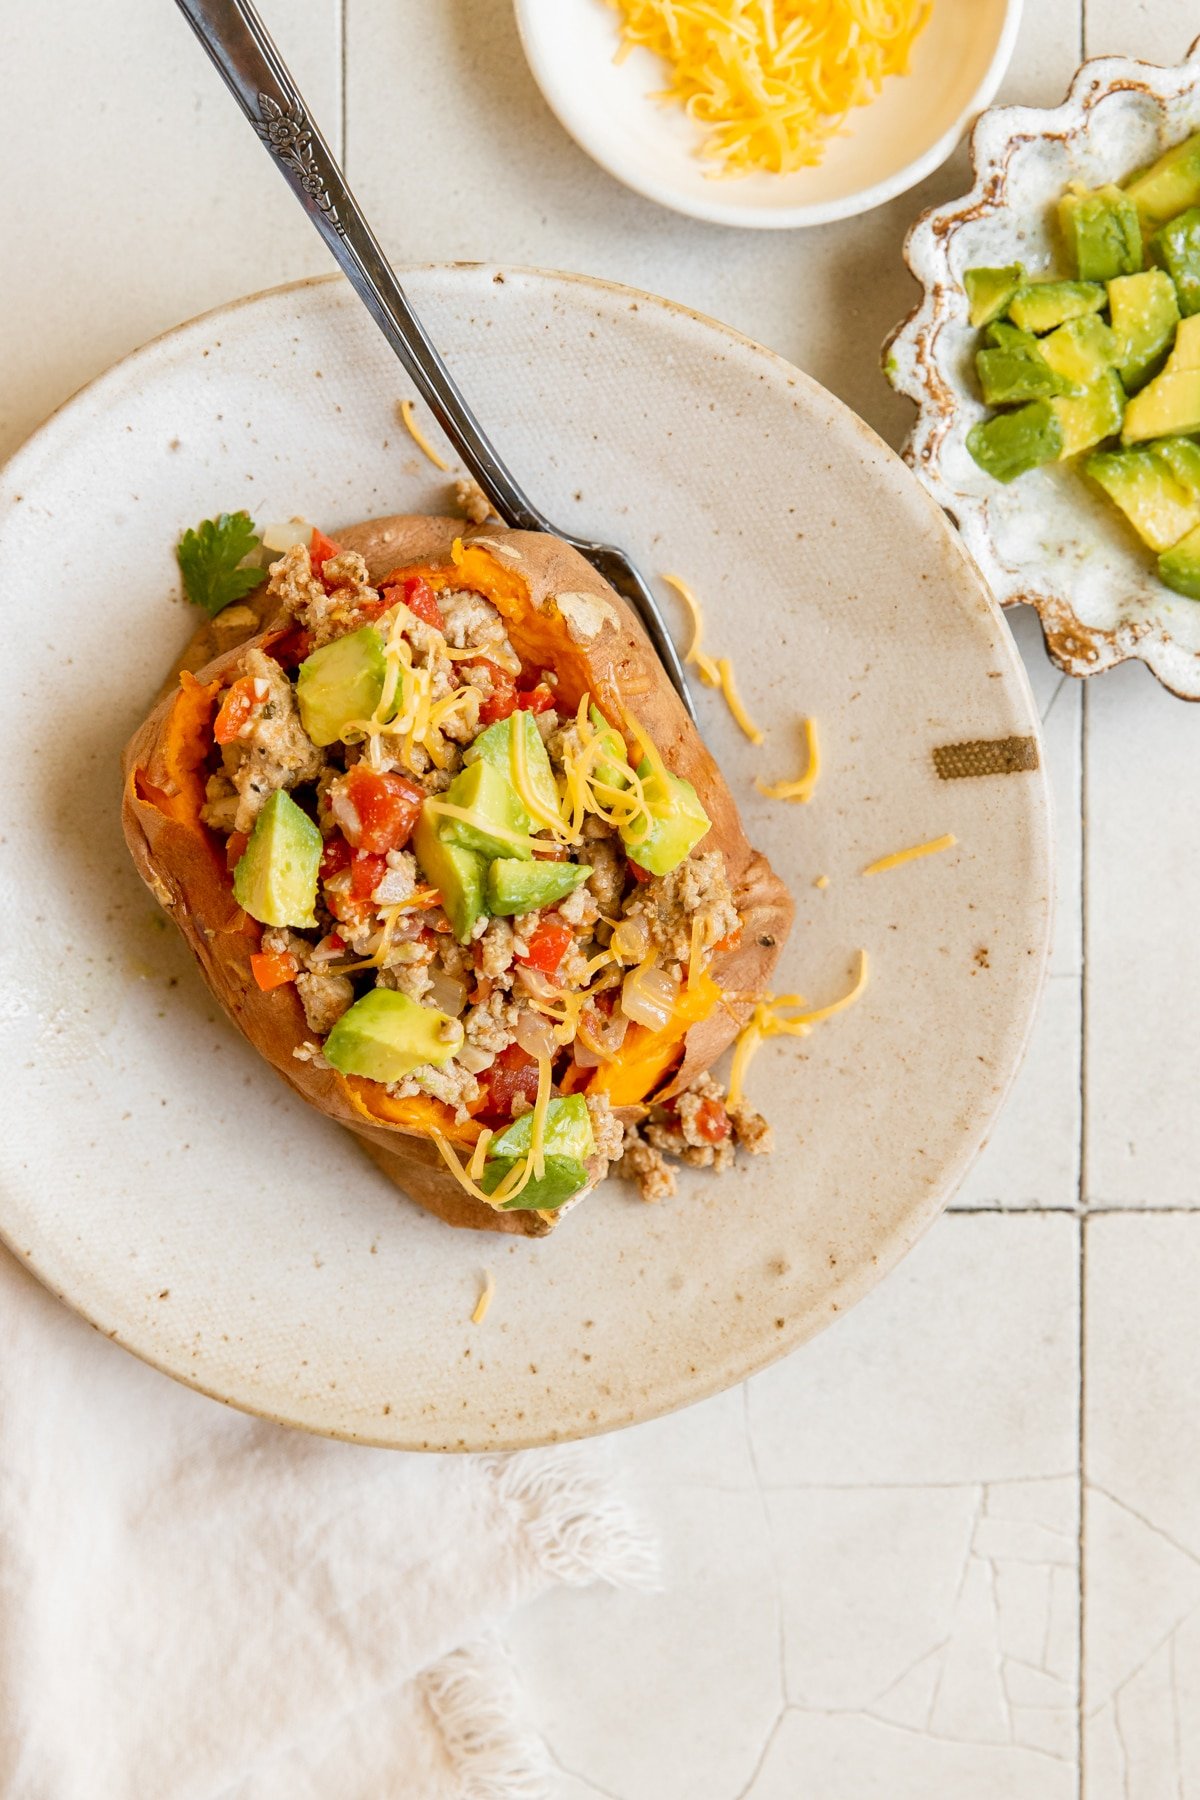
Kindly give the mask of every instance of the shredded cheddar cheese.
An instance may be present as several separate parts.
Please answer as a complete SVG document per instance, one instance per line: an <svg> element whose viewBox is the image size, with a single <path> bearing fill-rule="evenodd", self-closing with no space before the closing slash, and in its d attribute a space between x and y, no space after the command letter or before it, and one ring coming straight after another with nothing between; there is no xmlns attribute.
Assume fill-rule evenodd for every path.
<svg viewBox="0 0 1200 1800"><path fill-rule="evenodd" d="M957 838L952 832L884 856L866 865L862 871L865 876L888 871L912 861L949 849L957 844Z"/></svg>
<svg viewBox="0 0 1200 1800"><path fill-rule="evenodd" d="M435 467L444 472L449 470L450 466L432 446L417 423L413 414L413 400L405 399L400 402L399 410L403 424L419 449Z"/></svg>
<svg viewBox="0 0 1200 1800"><path fill-rule="evenodd" d="M803 722L806 757L803 773L797 778L769 784L756 777L755 784L759 791L769 798L806 804L812 800L822 767L819 738L815 719L807 716Z"/></svg>
<svg viewBox="0 0 1200 1800"><path fill-rule="evenodd" d="M799 995L770 996L756 1004L749 1020L737 1036L731 1070L727 1101L730 1106L737 1106L743 1099L746 1073L755 1054L766 1040L779 1035L806 1036L815 1025L846 1009L857 1000L867 985L869 969L866 949L859 951L859 966L855 980L845 995L823 1007L805 1011L803 997Z"/></svg>
<svg viewBox="0 0 1200 1800"><path fill-rule="evenodd" d="M477 1177L482 1175L486 1146L481 1157L477 1143L468 1167L464 1167L453 1148L443 1134L435 1131L432 1135L436 1147L450 1173L469 1196L497 1210L519 1197L532 1180L540 1180L544 1174L546 1120L552 1092L552 1064L549 1057L538 1056L538 1088L532 1116L530 1149L526 1156L517 1160L490 1195L478 1183Z"/></svg>
<svg viewBox="0 0 1200 1800"><path fill-rule="evenodd" d="M730 712L739 727L752 744L759 745L764 741L764 733L750 718L736 687L731 662L727 656L717 659L721 690Z"/></svg>
<svg viewBox="0 0 1200 1800"><path fill-rule="evenodd" d="M821 874L816 877L813 882L813 886L819 890L823 890L828 888L830 884L830 879L827 875Z"/></svg>
<svg viewBox="0 0 1200 1800"><path fill-rule="evenodd" d="M493 1273L489 1268L484 1271L484 1285L471 1316L471 1322L476 1325L483 1324L496 1290L496 1285Z"/></svg>
<svg viewBox="0 0 1200 1800"><path fill-rule="evenodd" d="M710 688L719 688L733 718L750 742L757 745L763 742L763 733L749 716L736 685L731 659L725 656L715 659L702 649L704 622L701 604L690 585L680 577L672 574L664 574L661 578L678 593L688 609L692 630L691 641L684 655L684 662L696 667L703 683Z"/></svg>
<svg viewBox="0 0 1200 1800"><path fill-rule="evenodd" d="M620 58L642 46L667 64L669 85L654 97L680 105L704 133L697 154L717 164L713 175L741 176L760 171L784 174L821 163L830 138L839 133L850 110L873 101L887 76L906 74L913 45L929 16L932 0L607 0L622 16Z"/></svg>

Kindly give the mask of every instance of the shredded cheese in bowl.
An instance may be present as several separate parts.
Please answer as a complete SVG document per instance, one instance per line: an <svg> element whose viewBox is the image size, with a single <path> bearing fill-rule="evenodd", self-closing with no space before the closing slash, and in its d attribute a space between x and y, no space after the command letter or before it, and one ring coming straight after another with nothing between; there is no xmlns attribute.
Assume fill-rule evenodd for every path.
<svg viewBox="0 0 1200 1800"><path fill-rule="evenodd" d="M639 45L660 57L669 69L669 84L659 97L679 104L706 132L698 154L721 165L717 173L735 177L758 171L786 174L820 163L826 147L852 109L872 102L888 76L906 74L913 44L928 19L932 0L607 0L623 17L620 58Z"/></svg>

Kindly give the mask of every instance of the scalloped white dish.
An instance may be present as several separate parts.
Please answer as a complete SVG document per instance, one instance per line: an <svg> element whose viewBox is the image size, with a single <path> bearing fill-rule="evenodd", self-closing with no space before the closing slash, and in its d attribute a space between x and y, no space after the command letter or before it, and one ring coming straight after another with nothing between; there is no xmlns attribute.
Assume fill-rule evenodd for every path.
<svg viewBox="0 0 1200 1800"><path fill-rule="evenodd" d="M130 357L70 402L6 466L0 503L0 588L21 593L35 569L44 604L12 608L0 720L9 773L0 880L12 917L36 893L37 930L0 934L0 1035L11 1125L0 1137L0 1238L50 1287L109 1335L175 1376L250 1411L317 1431L401 1448L496 1449L580 1435L650 1417L733 1383L811 1336L875 1283L937 1215L987 1135L1023 1052L1041 982L1050 918L1050 837L1035 710L1010 634L945 518L893 454L839 402L770 352L677 305L598 281L510 268L443 266L403 269L404 285L516 473L553 516L626 545L649 573L677 567L705 598L709 645L732 652L746 705L767 736L759 749L742 737L717 694L698 694L704 736L798 907L777 982L818 1002L844 992L860 947L872 954L871 982L856 1006L806 1039L778 1039L754 1062L748 1091L776 1125L776 1152L720 1176L685 1169L676 1198L649 1205L611 1181L545 1240L457 1232L402 1198L348 1136L289 1091L232 1028L133 868L120 834L120 749L192 628L172 552L181 529L221 507L340 524L385 512L444 510L449 479L423 459L395 416L407 382L359 301L339 278L276 289L189 323ZM761 796L753 779L797 770L804 713L820 719L825 765L813 805L791 807ZM868 880L868 860L947 831L954 849ZM497 1288L485 1325L470 1320L488 1266Z"/></svg>
<svg viewBox="0 0 1200 1800"><path fill-rule="evenodd" d="M969 267L1022 261L1035 276L1057 266L1052 210L1069 181L1092 187L1122 179L1200 128L1200 39L1182 64L1168 69L1126 58L1099 58L1082 65L1063 104L1053 109L997 107L980 117L970 142L976 181L967 196L925 213L910 230L904 254L924 290L922 301L884 347L884 369L893 386L917 404L918 416L904 454L933 497L951 514L998 602L1027 602L1038 608L1050 655L1069 674L1086 677L1130 658L1142 659L1164 685L1185 699L1200 699L1200 604L1174 594L1158 580L1153 559L1102 495L1069 465L1045 465L1003 487L977 467L966 447L967 432L987 411L977 396L971 364L980 334L970 327L962 276Z"/></svg>

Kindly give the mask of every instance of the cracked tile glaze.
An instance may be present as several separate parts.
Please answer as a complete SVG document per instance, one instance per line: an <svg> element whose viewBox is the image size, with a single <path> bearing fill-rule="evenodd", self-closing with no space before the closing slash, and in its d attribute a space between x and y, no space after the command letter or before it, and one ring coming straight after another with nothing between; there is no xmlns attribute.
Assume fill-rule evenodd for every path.
<svg viewBox="0 0 1200 1800"><path fill-rule="evenodd" d="M3 728L16 733L9 766L28 771L22 873L47 895L43 942L61 946L82 1014L103 1045L70 1085L27 1051L31 1020L50 1029L62 1000L31 977L28 949L3 941L0 990L29 1006L26 1018L3 1018L23 1138L5 1140L0 1227L49 1284L147 1359L239 1405L318 1430L417 1449L511 1446L616 1427L713 1392L813 1335L880 1278L941 1208L991 1123L1019 1058L1039 986L1049 921L1049 849L1043 772L941 783L928 753L935 744L1028 735L1037 728L1028 686L1005 627L944 520L901 463L837 402L780 359L706 319L627 289L531 272L460 266L405 271L416 303L511 460L551 513L628 545L646 569L681 568L706 600L710 644L733 655L747 706L769 735L761 750L743 740L717 695L700 694L704 734L743 804L748 835L768 850L799 900L800 920L779 984L819 1002L843 991L860 945L872 953L873 980L860 1004L807 1040L780 1040L755 1062L750 1092L776 1122L777 1154L717 1182L689 1172L674 1202L647 1207L613 1183L545 1244L483 1245L398 1202L347 1138L288 1095L214 1011L122 855L113 812L117 747L184 636L171 549L183 521L244 504L261 522L299 513L327 524L401 508L438 511L446 483L396 432L400 376L370 320L338 280L279 290L182 328L102 378L37 435L10 468L0 561L14 572L52 554L71 582L71 661L48 656L41 622ZM820 718L827 765L815 804L793 809L759 796L752 778L797 767L802 713ZM956 851L869 882L857 872L876 856L950 830ZM94 979L86 958L138 953L151 973L140 985ZM126 683L98 704L94 670L110 663L118 595ZM486 1262L498 1284L485 1329L468 1324ZM120 421L120 456L96 455Z"/></svg>
<svg viewBox="0 0 1200 1800"><path fill-rule="evenodd" d="M904 250L909 267L924 289L923 299L884 348L884 369L893 386L919 407L904 455L936 500L950 513L995 596L1004 605L1023 600L1037 607L1049 652L1068 674L1084 677L1137 657L1175 694L1200 699L1200 606L1168 591L1157 579L1152 558L1113 508L1071 467L1047 465L1003 487L978 468L966 449L966 433L987 411L977 397L971 361L979 334L970 327L962 274L968 267L1021 261L1035 276L1059 265L1052 210L1069 180L1093 187L1119 179L1200 127L1200 39L1180 66L1162 68L1129 58L1103 57L1083 64L1059 108L996 107L979 118L970 142L976 183L965 197L927 211L910 230Z"/></svg>

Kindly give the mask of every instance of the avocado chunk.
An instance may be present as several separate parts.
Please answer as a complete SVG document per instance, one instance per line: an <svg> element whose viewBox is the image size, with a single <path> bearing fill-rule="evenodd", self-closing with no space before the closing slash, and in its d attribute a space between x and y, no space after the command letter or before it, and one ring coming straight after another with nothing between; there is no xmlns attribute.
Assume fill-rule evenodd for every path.
<svg viewBox="0 0 1200 1800"><path fill-rule="evenodd" d="M314 911L323 841L319 829L285 790L280 789L271 794L260 811L233 875L234 898L251 917L269 926L314 927L317 923Z"/></svg>
<svg viewBox="0 0 1200 1800"><path fill-rule="evenodd" d="M523 733L522 742L530 794L545 811L557 816L559 811L559 796L548 754L531 712L519 710L487 727L464 754L464 763L469 764L481 760L488 762L517 790L516 773L513 763L514 731ZM522 802L522 831L528 831L533 822Z"/></svg>
<svg viewBox="0 0 1200 1800"><path fill-rule="evenodd" d="M1141 225L1136 206L1127 193L1111 184L1090 192L1079 183L1071 183L1059 204L1059 221L1068 252L1080 280L1105 282L1119 276L1139 272L1143 267L1143 245Z"/></svg>
<svg viewBox="0 0 1200 1800"><path fill-rule="evenodd" d="M1127 391L1134 392L1153 374L1169 348L1180 318L1174 287L1169 277L1162 270L1150 270L1139 274L1118 278L1108 284L1110 313L1117 350L1115 364Z"/></svg>
<svg viewBox="0 0 1200 1800"><path fill-rule="evenodd" d="M1072 385L1085 387L1099 379L1106 369L1116 366L1117 354L1116 340L1110 326L1096 314L1064 323L1037 343L1043 361Z"/></svg>
<svg viewBox="0 0 1200 1800"><path fill-rule="evenodd" d="M1152 231L1176 216L1200 204L1200 136L1193 136L1170 149L1151 166L1124 182L1125 191L1136 206L1145 229Z"/></svg>
<svg viewBox="0 0 1200 1800"><path fill-rule="evenodd" d="M511 1200L501 1203L501 1210L555 1210L587 1185L589 1178L587 1167L576 1158L563 1156L546 1156L542 1177L531 1177L521 1193ZM502 1181L517 1165L517 1159L499 1159L486 1162L480 1184L486 1193L493 1194Z"/></svg>
<svg viewBox="0 0 1200 1800"><path fill-rule="evenodd" d="M1101 311L1106 302L1105 288L1101 283L1064 280L1052 280L1031 283L1021 288L1008 307L1008 316L1022 330L1041 335L1072 319Z"/></svg>
<svg viewBox="0 0 1200 1800"><path fill-rule="evenodd" d="M488 869L486 892L488 910L494 915L507 916L538 910L563 898L581 884L591 872L591 867L563 861L543 861L529 862L506 858L492 860Z"/></svg>
<svg viewBox="0 0 1200 1800"><path fill-rule="evenodd" d="M664 769L661 775L655 773L648 759L643 759L637 770L650 815L648 829L643 815L620 829L629 859L653 875L666 875L685 859L711 828L711 821L700 802L692 784Z"/></svg>
<svg viewBox="0 0 1200 1800"><path fill-rule="evenodd" d="M972 427L966 440L969 453L984 472L1005 484L1041 464L1059 459L1063 452L1062 426L1049 400L1037 400L1015 411L999 414Z"/></svg>
<svg viewBox="0 0 1200 1800"><path fill-rule="evenodd" d="M1055 398L1051 402L1062 432L1061 459L1076 455L1121 431L1126 398L1119 376L1110 368L1095 382L1076 395Z"/></svg>
<svg viewBox="0 0 1200 1800"><path fill-rule="evenodd" d="M1168 221L1151 239L1151 252L1168 274L1175 287L1180 312L1185 318L1200 312L1200 206L1196 206Z"/></svg>
<svg viewBox="0 0 1200 1800"><path fill-rule="evenodd" d="M585 1099L581 1094L551 1098L547 1109L544 1144L545 1154L572 1157L582 1162L595 1153L595 1143ZM517 1158L528 1154L531 1148L533 1113L532 1109L494 1137L488 1145L488 1158Z"/></svg>
<svg viewBox="0 0 1200 1800"><path fill-rule="evenodd" d="M482 856L445 842L439 834L438 819L423 808L413 833L412 846L425 879L437 888L456 939L462 944L470 941L477 921L486 911L484 894L486 863Z"/></svg>
<svg viewBox="0 0 1200 1800"><path fill-rule="evenodd" d="M420 1066L447 1062L463 1044L463 1029L459 1021L431 1007L424 1006L397 990L375 988L352 1005L334 1025L324 1044L323 1055L338 1071L385 1083L400 1081Z"/></svg>
<svg viewBox="0 0 1200 1800"><path fill-rule="evenodd" d="M1200 500L1200 447L1192 438L1166 438L1154 444L1153 452L1167 467L1176 481L1190 494Z"/></svg>
<svg viewBox="0 0 1200 1800"><path fill-rule="evenodd" d="M1004 267L978 267L964 272L963 281L969 305L969 323L974 328L982 328L1004 313L1013 297L1025 282L1025 271L1022 264L1017 263Z"/></svg>
<svg viewBox="0 0 1200 1800"><path fill-rule="evenodd" d="M296 687L297 701L304 729L315 744L323 748L339 740L350 722L368 718L374 713L383 693L387 669L384 644L377 630L369 626L335 640L312 653L300 666Z"/></svg>
<svg viewBox="0 0 1200 1800"><path fill-rule="evenodd" d="M1185 435L1200 431L1200 368L1173 373L1166 370L1130 400L1126 410L1121 439L1127 444L1170 435Z"/></svg>
<svg viewBox="0 0 1200 1800"><path fill-rule="evenodd" d="M1142 540L1156 552L1169 548L1200 523L1200 498L1179 480L1156 448L1103 453L1090 457L1083 466L1085 473L1097 482L1122 512Z"/></svg>
<svg viewBox="0 0 1200 1800"><path fill-rule="evenodd" d="M1159 576L1168 587L1190 599L1200 599L1200 526L1197 526L1181 540L1158 557Z"/></svg>
<svg viewBox="0 0 1200 1800"><path fill-rule="evenodd" d="M987 404L997 406L1069 393L1073 384L1050 367L1037 349L1037 340L1031 337L1027 340L1033 347L1032 353L1026 353L1023 348L985 348L976 353L976 367L982 397Z"/></svg>
<svg viewBox="0 0 1200 1800"><path fill-rule="evenodd" d="M1194 316L1183 320L1179 323L1169 357L1163 373L1175 374L1200 368L1200 317Z"/></svg>
<svg viewBox="0 0 1200 1800"><path fill-rule="evenodd" d="M533 854L527 843L528 818L512 785L490 762L481 759L464 767L441 796L434 799L433 810L440 819L439 830L444 842L491 858L499 857L529 861ZM471 812L475 816L469 821L437 813L437 806L443 803Z"/></svg>

